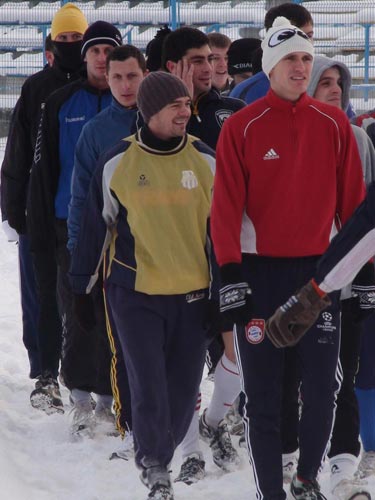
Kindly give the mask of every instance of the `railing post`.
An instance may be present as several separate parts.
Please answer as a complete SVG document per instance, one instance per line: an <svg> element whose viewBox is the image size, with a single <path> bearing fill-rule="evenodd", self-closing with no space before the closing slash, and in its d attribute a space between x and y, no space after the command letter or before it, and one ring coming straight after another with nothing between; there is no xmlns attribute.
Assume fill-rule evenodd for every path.
<svg viewBox="0 0 375 500"><path fill-rule="evenodd" d="M46 25L42 25L41 27L43 43L43 68L47 63L47 61L45 51L45 42L47 35L47 27Z"/></svg>
<svg viewBox="0 0 375 500"><path fill-rule="evenodd" d="M364 69L364 82L366 85L364 92L364 99L367 103L369 96L369 89L367 85L368 85L369 81L369 69L370 47L370 29L371 25L369 24L364 24L363 26L365 30L365 40L364 61L365 64Z"/></svg>
<svg viewBox="0 0 375 500"><path fill-rule="evenodd" d="M172 30L174 30L178 28L180 24L180 20L179 9L180 5L179 4L179 0L170 0L169 4L170 16L170 26Z"/></svg>

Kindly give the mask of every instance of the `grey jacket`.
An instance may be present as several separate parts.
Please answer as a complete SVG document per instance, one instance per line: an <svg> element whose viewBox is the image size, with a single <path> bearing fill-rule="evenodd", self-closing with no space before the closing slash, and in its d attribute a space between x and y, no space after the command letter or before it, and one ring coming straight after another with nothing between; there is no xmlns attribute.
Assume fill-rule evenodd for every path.
<svg viewBox="0 0 375 500"><path fill-rule="evenodd" d="M350 72L347 66L343 63L334 59L323 56L315 56L312 71L310 82L307 91L308 94L313 97L322 74L326 70L334 66L338 68L340 73L342 85L342 109L346 110L349 104L350 89L352 80ZM364 182L368 185L375 180L375 150L371 140L364 130L355 125L351 125L356 139L359 152L361 158L364 177Z"/></svg>

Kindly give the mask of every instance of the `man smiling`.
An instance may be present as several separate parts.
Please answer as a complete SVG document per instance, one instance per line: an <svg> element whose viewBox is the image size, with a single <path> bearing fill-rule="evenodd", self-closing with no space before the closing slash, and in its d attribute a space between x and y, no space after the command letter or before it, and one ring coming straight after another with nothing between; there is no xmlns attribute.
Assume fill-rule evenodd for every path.
<svg viewBox="0 0 375 500"><path fill-rule="evenodd" d="M192 418L203 369L207 339L207 324L204 320L208 306L208 287L210 283L210 259L206 250L209 243L207 231L215 161L212 151L203 143L185 132L191 112L189 91L180 79L165 72L152 72L140 84L137 101L145 122L140 131L124 140L102 158L93 178L84 211L78 240L72 256L71 277L74 291L91 301L89 293L97 275L97 269L109 245L109 266L104 281L105 297L109 304L110 321L120 338L131 390L134 441L136 466L142 471L141 480L150 490L148 499L173 500L169 468L176 446L182 441ZM82 318L85 322L88 308L82 308Z"/></svg>
<svg viewBox="0 0 375 500"><path fill-rule="evenodd" d="M212 66L213 56L207 35L199 30L191 27L184 27L174 31L167 36L163 48L163 65L166 70L182 79L186 84L192 99L192 116L189 123L188 130L192 135L198 137L212 148L216 148L217 139L225 119L244 106L242 100L220 96L219 92L212 86L213 67Z"/></svg>

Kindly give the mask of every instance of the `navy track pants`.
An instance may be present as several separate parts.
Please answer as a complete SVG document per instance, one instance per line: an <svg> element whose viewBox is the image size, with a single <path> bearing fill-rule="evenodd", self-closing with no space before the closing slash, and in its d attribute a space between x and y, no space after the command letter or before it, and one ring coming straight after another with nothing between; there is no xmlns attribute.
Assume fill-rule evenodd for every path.
<svg viewBox="0 0 375 500"><path fill-rule="evenodd" d="M29 246L29 240L27 235L19 235L19 261L20 283L22 315L23 335L23 342L28 354L30 369L30 378L35 378L42 374L42 369L40 360L38 324L39 318L39 304L35 279L33 262Z"/></svg>
<svg viewBox="0 0 375 500"><path fill-rule="evenodd" d="M206 303L206 291L198 294L201 298L191 301L191 294L170 296L148 295L123 288L113 284L106 284L106 298L109 304L112 317L121 343L130 385L132 408L132 419L135 448L135 458L137 466L146 468L156 465L167 467L171 460L175 449L184 437L192 419L202 375L207 344L206 333L203 323Z"/></svg>
<svg viewBox="0 0 375 500"><path fill-rule="evenodd" d="M276 349L266 337L264 326L266 319L297 290L313 276L317 258L267 258L255 256L243 256L243 273L245 280L249 282L252 293L254 309L254 319L245 327L236 327L236 347L241 377L246 398L244 417L245 432L257 490L257 500L284 500L286 495L283 489L282 468L281 412L282 402L282 383L284 371L285 349ZM335 397L340 385L340 375L338 371L338 358L340 342L340 317L339 302L335 294L332 306L323 312L313 327L309 330L296 347L298 368L301 378L301 396L303 403L302 413L299 424L299 442L300 456L297 470L300 475L307 479L315 478L327 451L327 446L333 427Z"/></svg>

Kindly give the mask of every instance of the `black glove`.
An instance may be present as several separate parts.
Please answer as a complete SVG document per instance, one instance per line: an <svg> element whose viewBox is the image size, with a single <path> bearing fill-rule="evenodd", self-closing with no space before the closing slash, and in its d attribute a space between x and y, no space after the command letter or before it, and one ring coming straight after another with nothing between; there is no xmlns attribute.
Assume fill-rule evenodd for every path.
<svg viewBox="0 0 375 500"><path fill-rule="evenodd" d="M89 332L95 327L96 323L95 309L93 300L91 294L73 294L73 307L74 315L79 325L84 331Z"/></svg>
<svg viewBox="0 0 375 500"><path fill-rule="evenodd" d="M304 286L283 305L277 309L275 313L266 321L266 333L273 345L278 348L282 347L293 346L300 340L309 328L314 324L322 310L330 305L331 301L327 295L319 296L311 281Z"/></svg>
<svg viewBox="0 0 375 500"><path fill-rule="evenodd" d="M243 281L241 278L241 264L226 264L220 268L223 285L220 289L220 310L224 317L224 321L241 325L246 325L252 318L252 303L251 290L247 282Z"/></svg>
<svg viewBox="0 0 375 500"><path fill-rule="evenodd" d="M26 216L24 211L11 211L7 213L7 218L9 226L15 230L18 234L26 234L27 230L26 223Z"/></svg>
<svg viewBox="0 0 375 500"><path fill-rule="evenodd" d="M373 313L375 309L375 271L373 263L367 262L362 268L356 276L353 281L351 289L353 299L352 304L353 319L357 322L361 322Z"/></svg>
<svg viewBox="0 0 375 500"><path fill-rule="evenodd" d="M220 334L223 330L222 331L223 325L222 318L220 313L219 302L216 300L207 300L207 302L204 319L203 325L206 331L207 338L211 339L215 337Z"/></svg>

